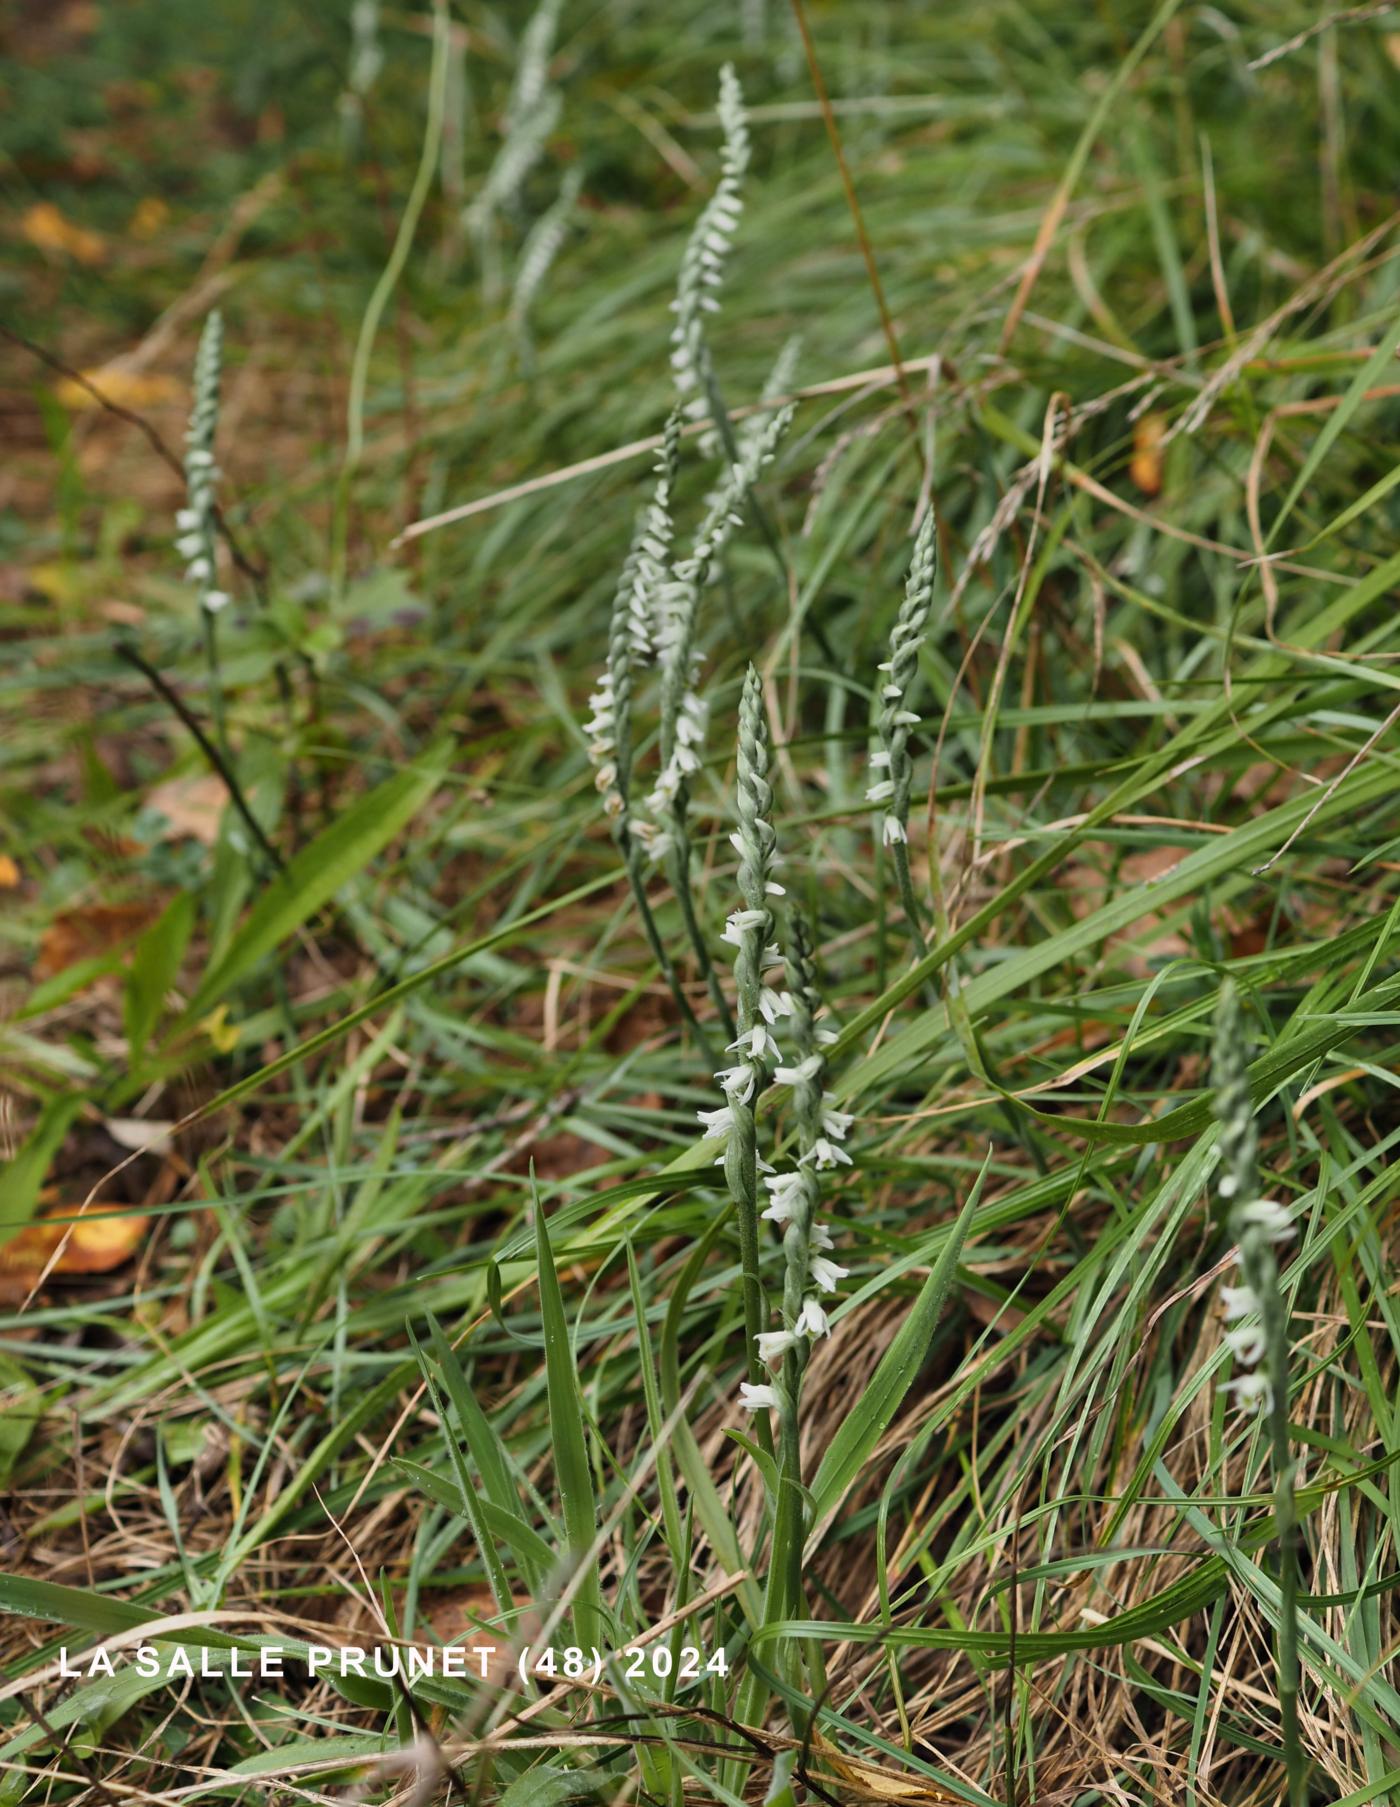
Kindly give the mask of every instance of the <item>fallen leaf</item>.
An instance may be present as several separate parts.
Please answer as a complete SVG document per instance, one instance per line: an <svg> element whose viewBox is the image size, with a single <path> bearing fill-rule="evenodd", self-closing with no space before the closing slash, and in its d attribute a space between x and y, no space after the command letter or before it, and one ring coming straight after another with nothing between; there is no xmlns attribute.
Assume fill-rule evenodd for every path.
<svg viewBox="0 0 1400 1807"><path fill-rule="evenodd" d="M1130 476L1139 489L1147 496L1154 497L1161 493L1163 476L1162 448L1167 426L1166 417L1160 413L1149 412L1139 417L1134 424L1133 437L1134 448L1130 463Z"/></svg>
<svg viewBox="0 0 1400 1807"><path fill-rule="evenodd" d="M171 374L128 369L118 365L109 365L82 371L82 377L96 388L109 403L133 411L181 401L185 393L182 384ZM76 411L95 410L101 406L100 401L84 383L68 376L55 385L55 393L64 406Z"/></svg>
<svg viewBox="0 0 1400 1807"><path fill-rule="evenodd" d="M37 979L47 979L83 961L119 950L134 939L159 916L167 900L157 897L122 903L79 906L56 916L43 934L34 971Z"/></svg>
<svg viewBox="0 0 1400 1807"><path fill-rule="evenodd" d="M212 847L217 840L220 821L228 796L221 779L211 772L164 780L158 785L145 798L145 807L163 816L170 825L168 840L191 838Z"/></svg>
<svg viewBox="0 0 1400 1807"><path fill-rule="evenodd" d="M14 889L21 883L19 868L13 858L7 854L0 854L0 889Z"/></svg>
<svg viewBox="0 0 1400 1807"><path fill-rule="evenodd" d="M85 1275L109 1272L132 1258L142 1242L150 1220L147 1215L107 1211L61 1221L44 1217L29 1225L0 1248L0 1279L17 1276L31 1281L42 1272L61 1243L63 1249L51 1271L56 1275Z"/></svg>
<svg viewBox="0 0 1400 1807"><path fill-rule="evenodd" d="M208 1036L218 1053L230 1053L238 1044L241 1032L237 1025L232 1025L228 1022L229 1008L227 1003L221 1003L196 1025Z"/></svg>
<svg viewBox="0 0 1400 1807"><path fill-rule="evenodd" d="M61 252L88 266L99 264L106 258L106 244L101 235L70 220L52 202L37 202L21 217L20 230L24 238L36 248L46 252Z"/></svg>
<svg viewBox="0 0 1400 1807"><path fill-rule="evenodd" d="M119 1146L131 1152L163 1152L169 1147L174 1121L134 1118L109 1118L104 1121L105 1130Z"/></svg>
<svg viewBox="0 0 1400 1807"><path fill-rule="evenodd" d="M158 235L168 222L170 214L170 207L162 198L155 196L142 197L135 209L128 227L130 235L139 240L149 240Z"/></svg>

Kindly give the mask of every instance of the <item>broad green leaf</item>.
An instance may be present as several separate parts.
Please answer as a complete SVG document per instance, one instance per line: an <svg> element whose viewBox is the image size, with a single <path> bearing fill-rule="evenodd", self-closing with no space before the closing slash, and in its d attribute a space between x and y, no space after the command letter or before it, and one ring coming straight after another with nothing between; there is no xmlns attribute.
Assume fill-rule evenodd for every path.
<svg viewBox="0 0 1400 1807"><path fill-rule="evenodd" d="M450 757L450 742L437 743L413 766L388 779L351 806L342 816L298 853L283 873L269 881L222 957L203 978L182 1019L186 1025L204 1015L235 984L357 876L408 823L440 783Z"/></svg>
<svg viewBox="0 0 1400 1807"><path fill-rule="evenodd" d="M557 1559L547 1542L515 1513L504 1511L488 1499L479 1499L478 1504L484 1523L496 1537L513 1549L523 1565L541 1575L548 1575L557 1565ZM465 1510L458 1484L438 1472L407 1458L394 1457L389 1460L406 1478L437 1503L465 1517Z"/></svg>
<svg viewBox="0 0 1400 1807"><path fill-rule="evenodd" d="M469 1523L498 1609L503 1615L511 1610L512 1603L511 1588L493 1538L484 1520L481 1497L470 1475L431 1367L409 1328L409 1336L442 1427L450 1459L456 1474L458 1497L457 1508Z"/></svg>
<svg viewBox="0 0 1400 1807"><path fill-rule="evenodd" d="M71 1123L81 1107L81 1098L63 1093L46 1103L33 1130L0 1176L0 1245L12 1239L33 1219L43 1181L54 1155L62 1144Z"/></svg>
<svg viewBox="0 0 1400 1807"><path fill-rule="evenodd" d="M554 1453L554 1466L571 1563L580 1565L573 1613L578 1643L586 1649L607 1646L596 1557L590 1553L599 1525L584 1427L583 1409L573 1351L542 1202L532 1184L539 1291L545 1342L546 1383Z"/></svg>
<svg viewBox="0 0 1400 1807"><path fill-rule="evenodd" d="M973 1218L991 1158L990 1152L911 1310L879 1363L861 1398L843 1418L822 1460L812 1486L815 1522L819 1530L861 1472L879 1440L888 1427L922 1366L944 1307L969 1226Z"/></svg>
<svg viewBox="0 0 1400 1807"><path fill-rule="evenodd" d="M0 1354L0 1481L6 1479L31 1438L41 1410L42 1392L22 1365L7 1355Z"/></svg>
<svg viewBox="0 0 1400 1807"><path fill-rule="evenodd" d="M175 982L195 921L195 903L192 893L181 893L142 936L136 946L126 980L124 1011L128 1058L134 1065L140 1061L163 1006L166 995Z"/></svg>

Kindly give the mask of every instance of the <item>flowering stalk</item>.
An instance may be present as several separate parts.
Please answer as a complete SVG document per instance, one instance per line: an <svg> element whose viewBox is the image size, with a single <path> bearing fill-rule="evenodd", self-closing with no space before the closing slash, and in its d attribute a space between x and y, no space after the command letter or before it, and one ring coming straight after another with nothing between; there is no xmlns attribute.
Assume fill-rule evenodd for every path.
<svg viewBox="0 0 1400 1807"><path fill-rule="evenodd" d="M709 1053L709 1044L660 937L646 893L643 848L631 808L631 703L635 668L649 660L653 649L652 611L671 536L670 498L678 461L679 417L673 414L666 427L656 469L656 487L623 567L612 607L607 665L589 701L592 716L583 726L589 738L588 752L613 837L618 848L649 947L681 1011Z"/></svg>
<svg viewBox="0 0 1400 1807"><path fill-rule="evenodd" d="M937 565L934 511L930 505L917 534L904 597L891 636L889 658L878 667L884 675L875 727L879 746L870 756L872 780L865 801L882 806L882 841L892 856L902 905L919 954L924 951L919 909L913 891L907 847L912 767L908 746L909 732L921 719L909 706L909 693L917 677L919 654L929 623Z"/></svg>
<svg viewBox="0 0 1400 1807"><path fill-rule="evenodd" d="M186 561L185 577L197 587L210 681L210 704L217 744L227 758L224 710L218 658L215 619L231 599L217 584L218 549L215 483L220 473L215 462L214 447L220 408L223 337L222 315L216 308L208 314L198 345L193 376L194 399L186 437L185 469L187 490L186 506L178 511L176 549Z"/></svg>
<svg viewBox="0 0 1400 1807"><path fill-rule="evenodd" d="M496 295L500 280L493 225L500 209L516 207L525 181L542 156L561 112L562 96L549 80L550 63L562 0L541 0L522 33L512 88L505 107L502 143L472 203L463 212L463 222L476 239L482 270L483 285L489 297Z"/></svg>
<svg viewBox="0 0 1400 1807"><path fill-rule="evenodd" d="M731 63L721 69L718 113L723 133L720 182L698 219L683 255L673 307L676 319L672 332L671 362L675 386L690 419L700 419L713 410L718 425L723 409L713 409L713 372L704 326L704 315L718 310L716 291L721 287L731 238L742 211L742 185L750 154L750 139L741 86ZM707 451L716 449L714 435L708 432L701 441Z"/></svg>
<svg viewBox="0 0 1400 1807"><path fill-rule="evenodd" d="M763 1215L782 1226L785 1273L783 1293L783 1388L780 1491L769 1597L777 1614L797 1610L801 1592L801 1555L805 1532L798 1419L802 1379L810 1354L811 1340L830 1331L821 1295L833 1292L850 1271L830 1258L833 1242L828 1228L816 1219L822 1193L822 1173L853 1164L844 1144L853 1120L826 1090L825 1046L835 1039L834 1031L817 1026L820 998L817 991L810 943L803 923L795 916L790 923L787 969L795 1066L776 1070L774 1082L791 1088L799 1154L795 1169L765 1179L771 1200Z"/></svg>
<svg viewBox="0 0 1400 1807"><path fill-rule="evenodd" d="M530 309L565 241L582 185L582 169L576 165L568 169L556 199L531 229L522 247L510 305L510 318L517 335L523 364L533 373L533 346L529 329Z"/></svg>
<svg viewBox="0 0 1400 1807"><path fill-rule="evenodd" d="M751 441L742 464L731 467L713 495L688 557L674 565L670 580L659 587L657 637L662 676L660 752L661 770L646 803L653 821L636 829L654 859L665 860L699 967L727 1031L732 1035L735 1023L711 961L690 886L691 846L688 829L689 780L699 769L709 710L698 689L702 657L695 644L700 597L717 560L743 518L740 509L744 496L773 457L792 416L792 408L780 410Z"/></svg>
<svg viewBox="0 0 1400 1807"><path fill-rule="evenodd" d="M1279 1545L1281 1607L1278 1644L1280 1714L1291 1807L1304 1807L1306 1776L1298 1723L1299 1664L1297 1618L1298 1574L1298 1523L1295 1492L1295 1465L1290 1454L1288 1418L1289 1361L1288 1310L1279 1282L1276 1248L1291 1241L1295 1231L1285 1207L1258 1194L1257 1134L1249 1088L1244 1031L1235 987L1228 979L1222 989L1215 1019L1214 1052L1215 1112L1219 1122L1220 1176L1217 1188L1237 1249L1242 1285L1221 1288L1227 1324L1226 1342L1242 1372L1228 1384L1238 1406L1261 1408L1267 1417L1271 1444L1274 1513Z"/></svg>
<svg viewBox="0 0 1400 1807"><path fill-rule="evenodd" d="M769 747L759 676L751 664L746 672L739 710L737 777L739 828L733 839L739 858L738 885L742 907L727 919L724 939L736 948L737 1036L728 1049L737 1056L735 1065L717 1074L727 1100L721 1111L699 1113L707 1134L724 1138L722 1161L739 1228L748 1377L744 1401L756 1410L771 1390L764 1381L766 1307L760 1269L758 1190L759 1166L755 1106L782 1055L771 1028L787 1007L786 997L763 986L763 972L778 957L770 942L773 926L768 897L781 892L771 879L776 839L770 820L772 791L768 781ZM760 1420L760 1440L771 1451L771 1435L766 1420Z"/></svg>

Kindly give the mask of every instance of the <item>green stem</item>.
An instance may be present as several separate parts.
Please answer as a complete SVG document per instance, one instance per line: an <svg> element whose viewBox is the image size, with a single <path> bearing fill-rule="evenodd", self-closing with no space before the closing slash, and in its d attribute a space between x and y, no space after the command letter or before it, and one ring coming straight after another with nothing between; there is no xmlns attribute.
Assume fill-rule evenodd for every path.
<svg viewBox="0 0 1400 1807"><path fill-rule="evenodd" d="M693 1030L708 1060L713 1062L716 1057L714 1048L683 989L673 963L660 937L645 889L641 854L624 816L615 823L614 837L619 848L648 946L684 1018Z"/></svg>
<svg viewBox="0 0 1400 1807"><path fill-rule="evenodd" d="M200 612L203 619L203 633L209 679L210 713L213 729L213 737L227 765L232 768L233 761L227 737L224 701L219 662L215 612L201 605Z"/></svg>
<svg viewBox="0 0 1400 1807"><path fill-rule="evenodd" d="M695 955L698 969L706 984L727 1036L732 1041L736 1032L735 1020L710 956L698 918L690 886L691 844L685 824L682 804L678 803L667 826L672 837L672 846L668 864L672 886L682 913L683 921Z"/></svg>
<svg viewBox="0 0 1400 1807"><path fill-rule="evenodd" d="M332 527L331 562L332 598L337 602L343 594L346 572L350 486L363 449L364 413L370 356L380 320L407 261L411 246L438 164L444 117L450 25L446 0L435 0L433 42L425 129L419 164L389 257L366 307L353 355L348 398L346 450L335 491Z"/></svg>

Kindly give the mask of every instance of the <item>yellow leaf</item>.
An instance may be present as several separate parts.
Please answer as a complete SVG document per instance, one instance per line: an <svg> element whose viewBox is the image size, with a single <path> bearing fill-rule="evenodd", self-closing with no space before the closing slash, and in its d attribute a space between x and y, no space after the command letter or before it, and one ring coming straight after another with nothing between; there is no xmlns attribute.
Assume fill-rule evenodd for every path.
<svg viewBox="0 0 1400 1807"><path fill-rule="evenodd" d="M1157 496L1162 489L1163 473L1162 447L1166 429L1166 417L1159 413L1146 413L1134 423L1133 444L1134 448L1130 464L1130 475L1137 486L1146 496Z"/></svg>
<svg viewBox="0 0 1400 1807"><path fill-rule="evenodd" d="M228 1023L228 1005L223 1003L201 1020L198 1026L208 1037L219 1053L230 1053L238 1044L240 1033L238 1027Z"/></svg>
<svg viewBox="0 0 1400 1807"><path fill-rule="evenodd" d="M14 859L9 854L0 854L0 889L12 889L17 887L21 881L20 871Z"/></svg>
<svg viewBox="0 0 1400 1807"><path fill-rule="evenodd" d="M83 371L82 375L113 405L136 410L182 400L183 390L179 380L168 374L124 369L116 364ZM55 392L64 406L74 410L93 410L102 405L89 389L72 378L64 378L56 386Z"/></svg>
<svg viewBox="0 0 1400 1807"><path fill-rule="evenodd" d="M149 240L155 237L168 222L170 211L168 204L160 197L146 196L139 202L132 216L128 229L131 235L138 240Z"/></svg>
<svg viewBox="0 0 1400 1807"><path fill-rule="evenodd" d="M34 247L43 251L63 253L88 266L99 264L106 258L106 244L101 235L66 218L52 202L39 202L30 207L21 218L20 229L23 236Z"/></svg>
<svg viewBox="0 0 1400 1807"><path fill-rule="evenodd" d="M82 596L85 590L80 567L74 563L51 561L30 566L25 573L25 580L29 587L56 603L62 605L76 600Z"/></svg>

